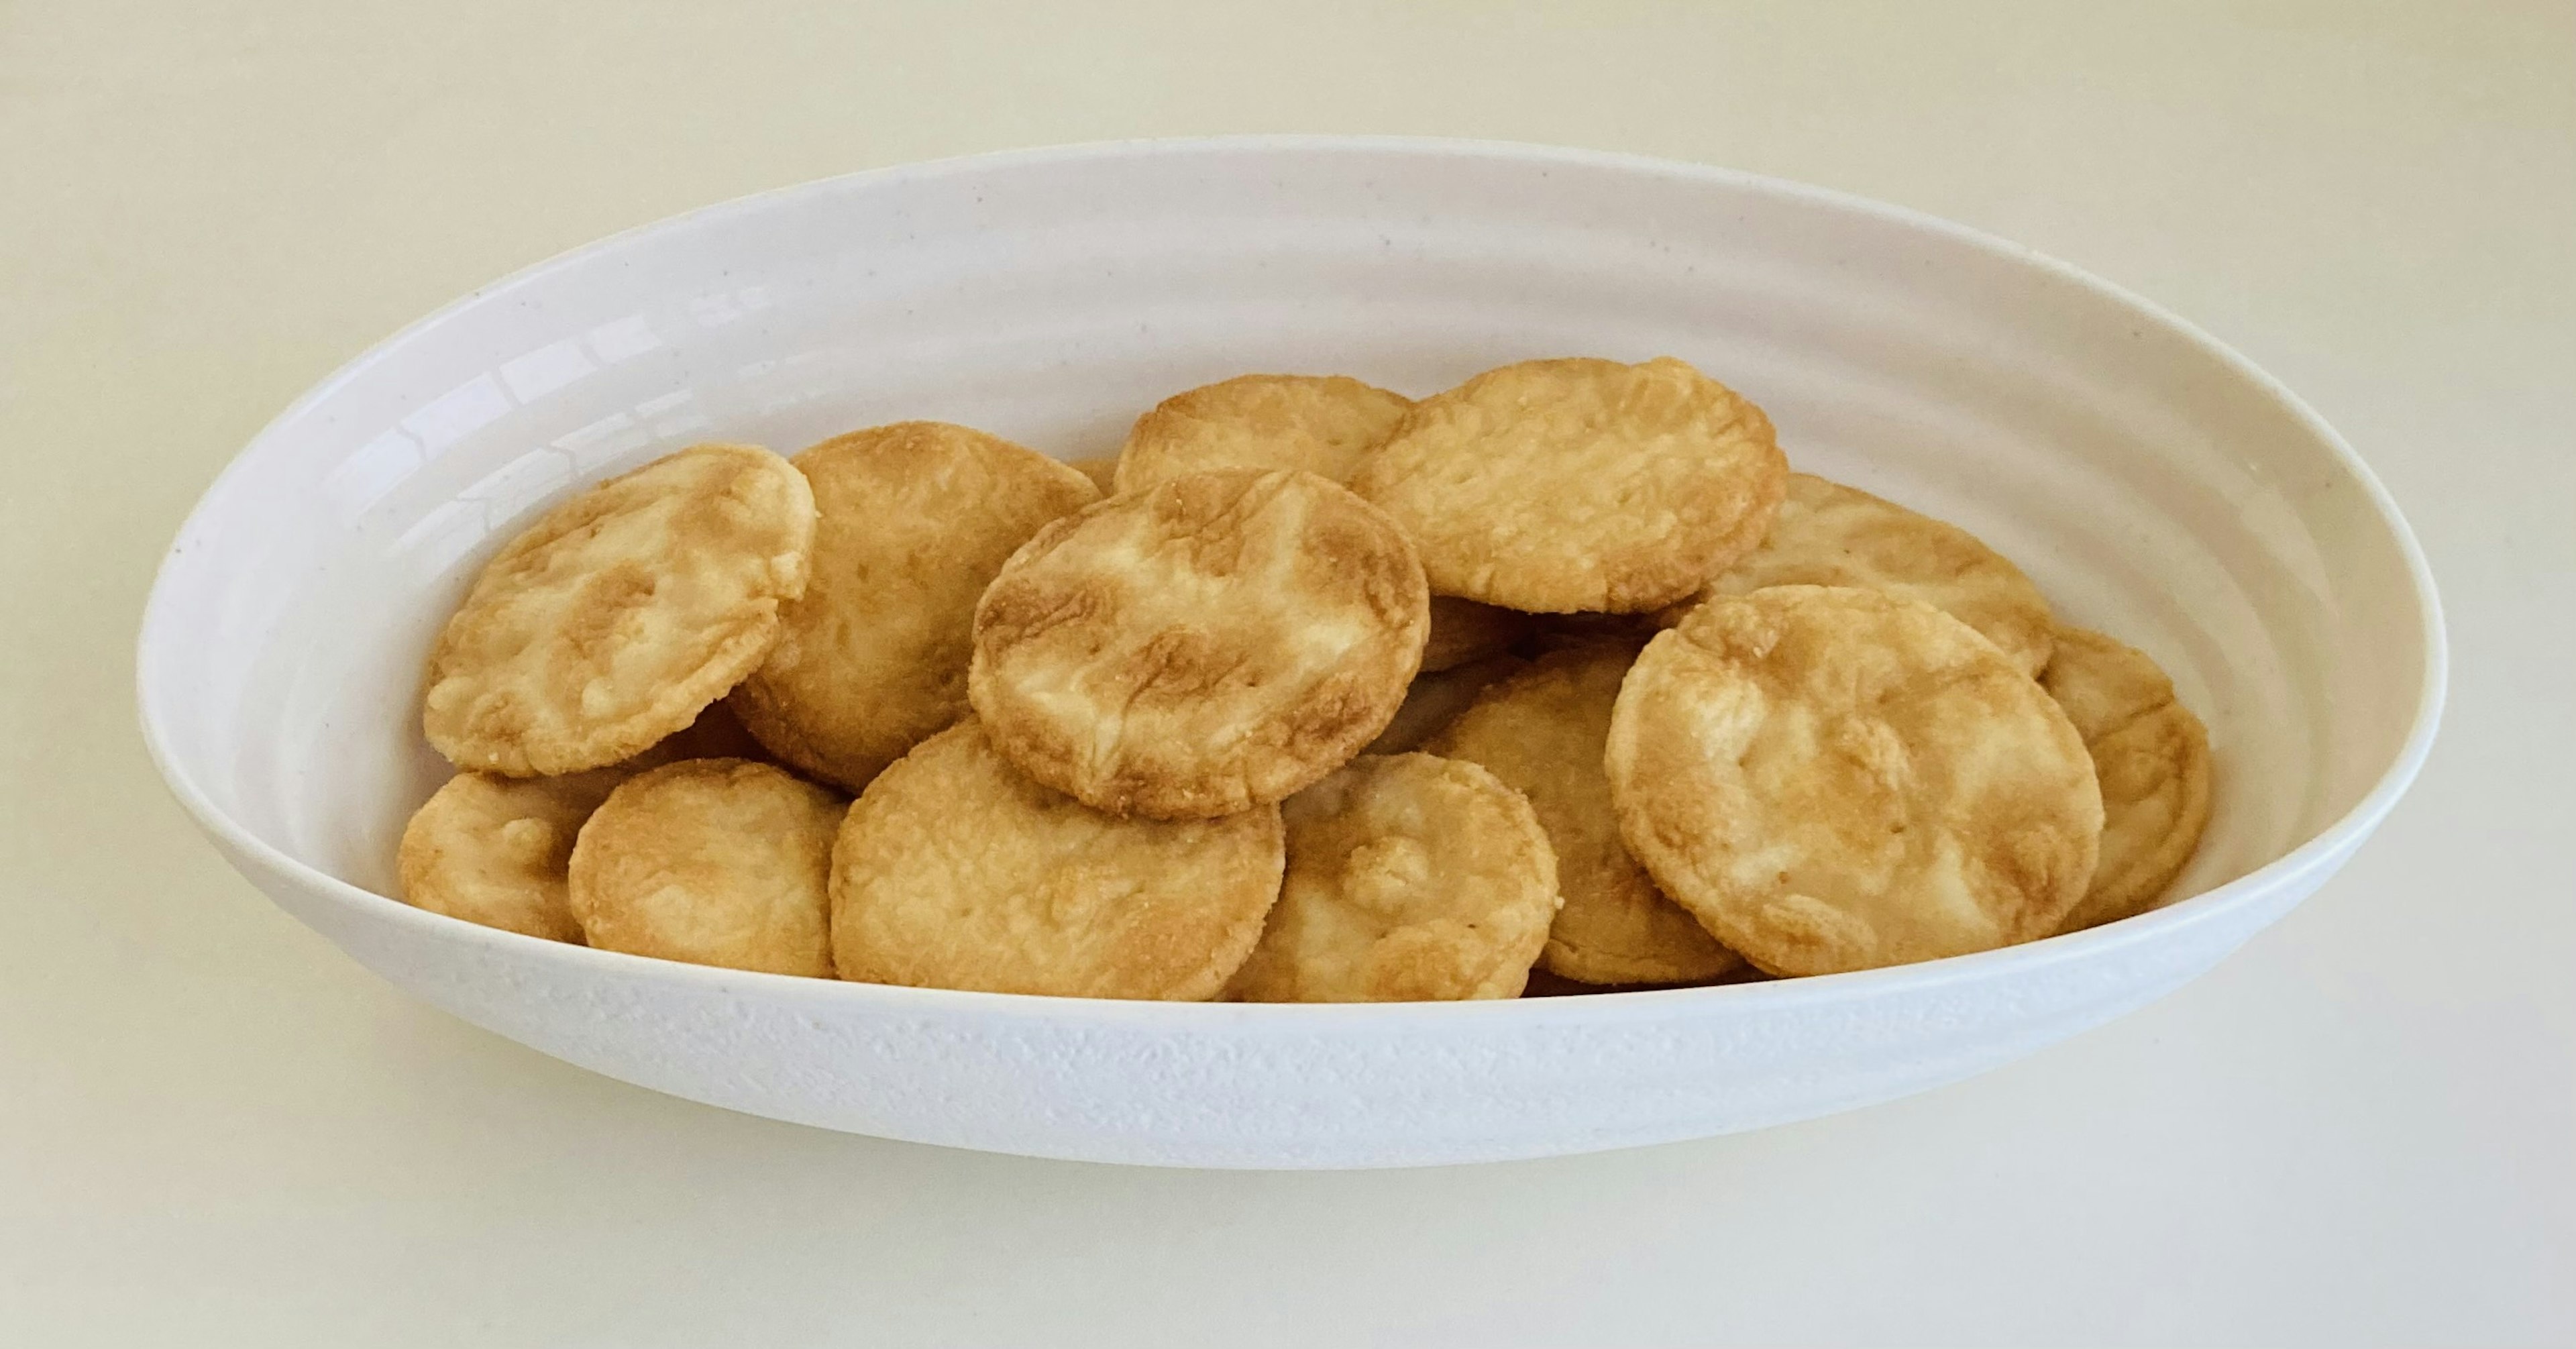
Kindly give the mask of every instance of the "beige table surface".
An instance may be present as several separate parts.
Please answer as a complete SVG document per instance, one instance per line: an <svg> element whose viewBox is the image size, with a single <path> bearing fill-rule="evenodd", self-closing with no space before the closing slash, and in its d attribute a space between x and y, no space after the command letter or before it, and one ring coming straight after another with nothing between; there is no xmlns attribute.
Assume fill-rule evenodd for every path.
<svg viewBox="0 0 2576 1349"><path fill-rule="evenodd" d="M0 4L0 755L0 1345L1061 1343L1065 1344L2576 1343L2576 381L2576 9L2567 4L1287 5L69 4ZM601 234L719 198L877 164L1031 143L1242 129L1437 133L1575 143L1728 164L1876 195L2002 232L2125 283L2196 319L2282 376L2343 428L2413 516L2446 593L2457 666L2449 727L2417 789L2341 879L2206 979L2119 1023L1980 1079L1886 1107L1761 1134L1564 1161L1390 1174L1186 1174L1020 1161L838 1136L687 1105L574 1070L399 997L229 874L159 787L132 724L129 645L156 556L201 487L272 412L392 328L491 277Z"/></svg>

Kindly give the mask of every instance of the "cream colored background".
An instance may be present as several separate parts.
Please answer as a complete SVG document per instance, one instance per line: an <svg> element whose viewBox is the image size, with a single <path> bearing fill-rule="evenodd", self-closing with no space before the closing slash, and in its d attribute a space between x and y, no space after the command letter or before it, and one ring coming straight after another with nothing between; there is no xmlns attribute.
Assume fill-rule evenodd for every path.
<svg viewBox="0 0 2576 1349"><path fill-rule="evenodd" d="M14 1344L1360 1343L2576 1343L2576 678L2576 7L2560 4L1844 5L1457 4L364 5L0 5L0 754L0 1342ZM2457 662L2450 725L2416 791L2341 880L2207 979L2129 1019L1980 1080L1872 1111L1751 1136L1559 1162L1387 1175L1189 1175L1027 1162L842 1137L720 1113L585 1075L397 997L233 878L162 793L132 727L129 644L154 561L192 499L234 449L299 391L396 326L489 278L601 234L719 198L870 165L1036 142L1244 130L1412 131L1563 142L1719 162L1881 196L1999 231L2117 279L2198 320L2287 379L2343 428L2413 516L2446 592Z"/></svg>

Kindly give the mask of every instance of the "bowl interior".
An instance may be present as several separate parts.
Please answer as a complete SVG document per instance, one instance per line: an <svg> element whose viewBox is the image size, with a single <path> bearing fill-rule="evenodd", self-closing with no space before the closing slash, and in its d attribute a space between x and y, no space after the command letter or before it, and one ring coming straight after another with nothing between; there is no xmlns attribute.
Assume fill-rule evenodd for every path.
<svg viewBox="0 0 2576 1349"><path fill-rule="evenodd" d="M495 285L381 345L286 413L229 470L183 529L156 589L141 648L144 714L171 774L215 813L299 863L384 894L402 821L448 772L417 732L418 671L437 629L479 563L538 511L574 488L700 439L752 440L786 452L852 427L905 418L959 420L1068 458L1113 451L1136 413L1178 388L1250 370L1344 372L1421 396L1502 361L1547 355L1683 356L1766 407L1793 462L1962 524L2023 565L2069 622L2101 628L2155 655L2211 729L2219 768L2212 825L2178 895L2250 873L2328 828L2399 759L2425 693L2427 613L2402 532L2330 433L2257 373L2150 309L2008 246L1884 208L1722 172L1527 149L1372 142L1213 142L1034 153L859 175L714 208L611 240Z"/></svg>

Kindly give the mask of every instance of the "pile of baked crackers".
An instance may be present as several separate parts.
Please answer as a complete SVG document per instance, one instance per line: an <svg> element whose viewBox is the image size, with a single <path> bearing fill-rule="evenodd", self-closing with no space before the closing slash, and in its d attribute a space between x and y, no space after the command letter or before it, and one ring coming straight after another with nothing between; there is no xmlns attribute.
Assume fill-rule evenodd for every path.
<svg viewBox="0 0 2576 1349"><path fill-rule="evenodd" d="M1530 360L1418 401L1344 376L1248 375L1178 393L1142 415L1115 458L1068 463L964 425L912 421L839 434L787 458L748 444L699 444L592 487L551 509L482 568L428 658L422 730L459 771L411 819L397 866L407 900L456 919L638 955L774 973L1021 994L1176 1000L1417 1001L1678 986L1851 971L1981 951L2132 916L2154 906L2192 856L2210 809L2209 737L2149 658L2101 634L2060 625L2028 576L1965 530L1791 468L1762 409L1683 361Z"/></svg>

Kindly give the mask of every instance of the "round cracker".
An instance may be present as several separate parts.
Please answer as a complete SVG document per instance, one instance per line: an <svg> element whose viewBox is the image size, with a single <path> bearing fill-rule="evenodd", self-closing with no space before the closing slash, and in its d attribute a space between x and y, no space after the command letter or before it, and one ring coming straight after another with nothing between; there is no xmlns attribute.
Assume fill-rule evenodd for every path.
<svg viewBox="0 0 2576 1349"><path fill-rule="evenodd" d="M1348 377L1250 374L1187 390L1163 401L1137 420L1117 460L1117 491L1132 492L1190 473L1233 468L1305 470L1345 484L1367 454L1387 439L1412 404L1406 397Z"/></svg>
<svg viewBox="0 0 2576 1349"><path fill-rule="evenodd" d="M1491 370L1417 405L1352 479L1354 490L1386 509L1417 543L1434 590L1515 609L1542 612L1654 610L1690 595L1757 539L1781 498L1787 467L1762 410L1675 358L1632 366L1594 358L1532 361Z"/></svg>
<svg viewBox="0 0 2576 1349"><path fill-rule="evenodd" d="M583 825L569 860L568 906L592 947L718 967L820 977L832 975L827 896L831 847L847 807L846 798L770 765L739 759L698 759L673 763L636 775L617 787Z"/></svg>
<svg viewBox="0 0 2576 1349"><path fill-rule="evenodd" d="M756 755L760 749L721 701L711 705L689 726L613 767L557 777L512 779L466 771L449 780L408 822L396 856L402 898L422 908L484 925L577 944L584 938L568 906L566 873L578 830L617 785L646 769L688 758Z"/></svg>
<svg viewBox="0 0 2576 1349"><path fill-rule="evenodd" d="M1967 531L1856 489L1811 475L1791 473L1786 495L1763 543L1717 576L1698 596L1739 595L1774 585L1803 584L1867 588L1929 603L1961 620L1996 644L2023 672L2034 676L2048 664L2054 623L2046 599L2021 570ZM1658 616L1668 626L1680 620L1679 607Z"/></svg>
<svg viewBox="0 0 2576 1349"><path fill-rule="evenodd" d="M1365 751L1372 754L1395 754L1416 750L1469 707L1485 688L1527 667L1530 662L1506 652L1448 670L1419 675L1392 720Z"/></svg>
<svg viewBox="0 0 2576 1349"><path fill-rule="evenodd" d="M1103 455L1069 461L1068 466L1081 473L1093 483L1100 496L1114 495L1116 491L1115 475L1118 458L1114 455Z"/></svg>
<svg viewBox="0 0 2576 1349"><path fill-rule="evenodd" d="M1105 811L1170 819L1221 816L1284 798L1346 762L1388 724L1417 669L1427 629L1428 595L1414 550L1384 514L1323 477L1299 471L1228 470L1183 477L1110 499L1045 527L1003 567L977 608L968 694L994 743L1029 776Z"/></svg>
<svg viewBox="0 0 2576 1349"><path fill-rule="evenodd" d="M812 579L803 597L786 606L778 642L730 700L751 732L783 762L854 791L913 745L963 716L974 609L984 590L1011 554L1043 525L1098 500L1098 492L1075 469L1027 448L971 428L936 422L907 422L857 431L817 443L792 460L811 485L820 514L811 552Z"/></svg>
<svg viewBox="0 0 2576 1349"><path fill-rule="evenodd" d="M2150 657L2098 632L2062 626L2055 631L2055 653L2040 683L2065 711L2092 756L2106 812L2098 862L2088 891L2060 926L2063 931L2078 930L2148 911L2188 863L2208 822L2213 761L2205 725L2176 699L2171 681Z"/></svg>
<svg viewBox="0 0 2576 1349"><path fill-rule="evenodd" d="M2090 759L2066 713L1986 639L1933 606L1864 589L1789 586L1711 600L1648 645L1622 684L1604 760L1624 842L1662 888L1725 944L1772 974L1810 974L1877 967L1989 949L2051 934L2084 893L2095 863L2104 810Z"/></svg>
<svg viewBox="0 0 2576 1349"><path fill-rule="evenodd" d="M977 721L970 719L926 741L872 782L849 813L834 852L831 889L833 946L842 978L883 983L1017 993L1137 999L1202 1000L1215 996L1252 950L1280 886L1285 847L1278 807L1266 806L1214 820L1168 822L1111 816L1029 780L996 750Z"/></svg>
<svg viewBox="0 0 2576 1349"><path fill-rule="evenodd" d="M1423 672L1439 672L1498 655L1531 630L1530 615L1454 597L1434 595L1430 602L1429 629L1421 664Z"/></svg>
<svg viewBox="0 0 2576 1349"><path fill-rule="evenodd" d="M614 768L563 777L515 779L467 771L452 777L409 819L398 847L397 866L401 897L414 906L485 926L576 944L584 939L567 899L567 869L580 827L627 774Z"/></svg>
<svg viewBox="0 0 2576 1349"><path fill-rule="evenodd" d="M1552 923L1541 961L1552 973L1594 985L1667 984L1709 980L1742 968L1744 960L1712 937L1693 916L1663 895L1622 842L1603 763L1613 706L1638 649L1635 645L1600 643L1555 652L1488 690L1426 746L1429 752L1482 765L1529 799L1554 848L1563 905Z"/></svg>
<svg viewBox="0 0 2576 1349"><path fill-rule="evenodd" d="M778 634L780 607L804 592L816 511L805 478L783 459L757 446L709 444L691 447L593 487L548 512L488 562L443 630L428 662L422 726L430 743L460 767L520 777L577 772L618 763L682 728L759 664Z"/></svg>
<svg viewBox="0 0 2576 1349"><path fill-rule="evenodd" d="M1419 1001L1517 997L1543 944L1558 903L1555 862L1546 836L1527 800L1480 766L1422 754L1362 757L1283 803L1288 858L1281 892L1254 951L1226 990L1231 1000L1276 1002Z"/></svg>

